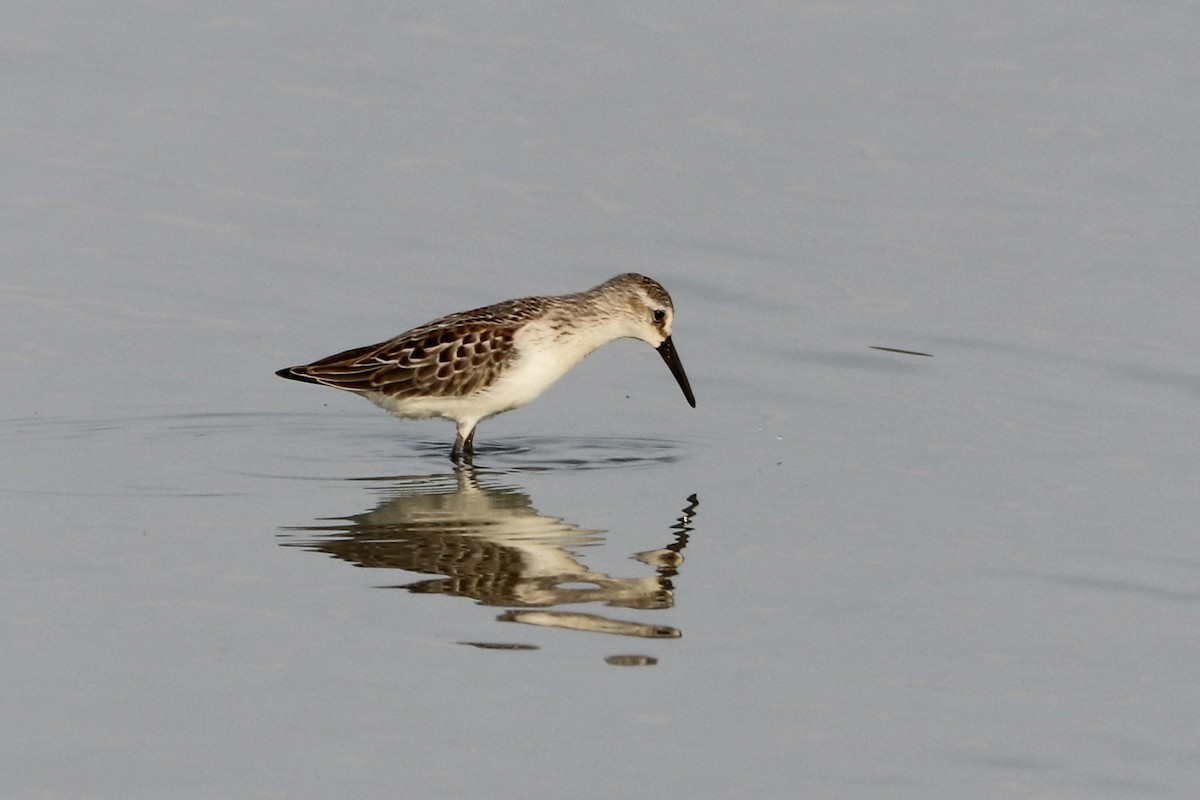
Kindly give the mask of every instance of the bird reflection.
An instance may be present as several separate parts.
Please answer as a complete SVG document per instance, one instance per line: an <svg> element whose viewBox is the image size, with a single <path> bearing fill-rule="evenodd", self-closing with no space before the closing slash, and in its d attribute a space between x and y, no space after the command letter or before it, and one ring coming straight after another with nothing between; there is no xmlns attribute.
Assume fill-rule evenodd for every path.
<svg viewBox="0 0 1200 800"><path fill-rule="evenodd" d="M548 610L555 606L599 602L609 607L646 610L671 608L674 604L674 585L699 501L692 494L677 520L667 528L662 548L634 554L634 558L652 568L650 576L618 576L595 571L581 563L582 549L604 543L603 531L586 529L536 510L522 488L500 484L499 478L463 465L453 473L391 479L384 498L374 510L346 517L317 521L327 523L284 530L313 534L284 544L327 554L363 567L399 569L438 577L394 586L415 594L440 594L473 598L483 605L509 607L497 620L645 638L678 638L682 633L676 628L583 613ZM473 646L496 649L521 649L520 645L467 642Z"/></svg>

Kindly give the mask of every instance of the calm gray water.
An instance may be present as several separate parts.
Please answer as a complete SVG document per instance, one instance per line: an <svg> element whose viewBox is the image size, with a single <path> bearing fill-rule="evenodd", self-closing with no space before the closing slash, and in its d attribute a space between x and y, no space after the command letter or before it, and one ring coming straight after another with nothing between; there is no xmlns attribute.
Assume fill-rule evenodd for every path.
<svg viewBox="0 0 1200 800"><path fill-rule="evenodd" d="M1192 798L1200 781L1200 547L1200 375L1196 222L1200 217L1200 16L1190 4L1136 3L547 4L301 3L265 8L214 3L11 4L0 37L3 124L0 452L0 793L7 798L763 798ZM521 295L581 290L629 269L657 277L676 298L675 340L699 402L690 410L660 359L640 342L618 342L598 352L531 406L481 424L475 470L452 470L448 422L398 422L353 396L278 380L273 370L383 338L444 313Z"/></svg>

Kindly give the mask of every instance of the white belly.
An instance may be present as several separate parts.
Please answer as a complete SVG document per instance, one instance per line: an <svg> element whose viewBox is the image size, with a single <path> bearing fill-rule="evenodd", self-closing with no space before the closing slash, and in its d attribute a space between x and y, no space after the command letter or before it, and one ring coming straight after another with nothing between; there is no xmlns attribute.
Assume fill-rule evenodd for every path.
<svg viewBox="0 0 1200 800"><path fill-rule="evenodd" d="M368 399L398 417L411 418L439 417L459 421L477 421L528 404L542 393L598 346L595 341L582 337L553 338L553 332L539 328L535 323L519 330L514 340L515 353L511 361L491 385L465 396L429 396L398 399L379 393L365 393Z"/></svg>

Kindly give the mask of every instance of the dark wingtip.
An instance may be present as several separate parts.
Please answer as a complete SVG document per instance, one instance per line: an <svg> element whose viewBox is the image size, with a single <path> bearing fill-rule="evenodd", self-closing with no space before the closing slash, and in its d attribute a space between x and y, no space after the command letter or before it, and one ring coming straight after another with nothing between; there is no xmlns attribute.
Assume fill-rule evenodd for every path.
<svg viewBox="0 0 1200 800"><path fill-rule="evenodd" d="M275 374L282 378L315 384L319 382L310 376L302 372L297 372L304 367L288 367L276 371Z"/></svg>

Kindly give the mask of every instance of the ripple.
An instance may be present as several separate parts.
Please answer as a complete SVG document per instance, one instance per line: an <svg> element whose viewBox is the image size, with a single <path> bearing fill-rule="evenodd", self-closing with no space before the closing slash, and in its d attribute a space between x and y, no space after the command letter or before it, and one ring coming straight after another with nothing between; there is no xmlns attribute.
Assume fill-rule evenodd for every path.
<svg viewBox="0 0 1200 800"><path fill-rule="evenodd" d="M82 454L81 446L101 454L109 451L136 452L149 461L208 454L222 472L261 477L313 478L311 467L328 477L332 464L348 465L365 460L401 463L413 459L450 468L449 443L443 425L417 429L420 437L375 414L171 411L159 409L92 416L40 416L0 420L0 441L13 448L28 447L48 451L70 448L72 453ZM532 436L491 438L477 445L473 466L503 472L530 472L568 470L636 469L677 463L696 448L700 440L621 436ZM229 456L244 453L251 438L259 442L253 449L269 462L239 463Z"/></svg>
<svg viewBox="0 0 1200 800"><path fill-rule="evenodd" d="M515 471L588 470L648 467L679 462L687 443L681 440L660 438L609 437L525 436L494 439L476 446L473 462L476 467L502 468ZM448 451L447 442L440 440L420 440L412 446L423 455L445 459Z"/></svg>
<svg viewBox="0 0 1200 800"><path fill-rule="evenodd" d="M119 415L97 416L40 416L0 420L0 436L11 438L29 438L46 441L97 438L110 435L153 430L165 438L180 435L201 435L244 430L248 427L261 427L264 421L278 421L280 415L263 412L127 412Z"/></svg>

